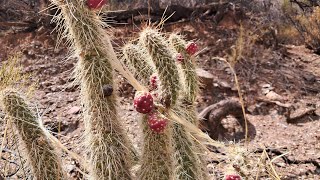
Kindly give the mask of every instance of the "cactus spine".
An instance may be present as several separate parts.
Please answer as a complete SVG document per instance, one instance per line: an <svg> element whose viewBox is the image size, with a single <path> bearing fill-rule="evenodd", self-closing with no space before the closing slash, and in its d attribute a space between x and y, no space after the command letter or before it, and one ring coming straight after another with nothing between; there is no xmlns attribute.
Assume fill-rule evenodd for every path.
<svg viewBox="0 0 320 180"><path fill-rule="evenodd" d="M128 64L128 65L133 67L132 68L129 68L134 71L134 73L138 80L140 80L141 83L146 86L148 85L149 78L150 78L154 71L154 69L150 64L151 58L150 60L149 56L146 51L143 47L131 43L127 43L123 48L123 54L125 59L129 61Z"/></svg>
<svg viewBox="0 0 320 180"><path fill-rule="evenodd" d="M160 180L168 180L172 179L172 158L171 133L168 127L163 133L159 134L154 132L149 128L148 123L148 115L143 115L140 122L143 132L143 141L144 139L140 171L138 173L138 179L145 180L159 179ZM146 86L148 85L148 81L150 77L153 73L153 69L151 65L150 66L148 61L150 60L149 55L144 53L143 47L129 43L123 47L123 53L125 57L130 63L129 65L133 66L134 72L135 70L138 77L142 77L144 78L139 80Z"/></svg>
<svg viewBox="0 0 320 180"><path fill-rule="evenodd" d="M16 131L19 138L19 149L21 149L24 154L24 158L27 160L27 164L30 166L32 174L34 179L41 180L59 180L66 179L65 173L63 172L60 160L54 147L50 143L44 131L39 120L35 114L28 106L24 99L16 92L12 90L8 89L1 92L1 102L5 113L7 114L12 125Z"/></svg>
<svg viewBox="0 0 320 180"><path fill-rule="evenodd" d="M163 133L159 134L154 132L149 128L148 123L148 115L143 115L140 123L143 130L143 136L144 140L141 163L141 168L137 175L138 179L145 180L157 179L162 180L171 180L173 176L172 166L173 162L172 156L171 133L170 124ZM123 47L123 52L126 59L129 60L131 66L136 72L136 76L145 78L144 79L138 79L146 86L148 85L148 81L154 70L148 61L150 61L149 54L145 54L144 47L130 43Z"/></svg>
<svg viewBox="0 0 320 180"><path fill-rule="evenodd" d="M140 41L145 47L148 51L151 57L156 69L158 75L161 82L160 87L160 98L163 104L167 107L173 106L177 103L179 90L180 90L178 69L175 63L174 54L168 46L169 44L167 40L156 30L150 28L146 28L145 30L141 32L140 37Z"/></svg>
<svg viewBox="0 0 320 180"><path fill-rule="evenodd" d="M148 81L151 75L155 73L151 71L155 71L161 81L157 84L161 86L159 88L161 103L169 109L177 103L179 83L178 79L179 79L177 68L173 58L173 54L169 48L166 40L158 31L150 28L147 28L140 33L139 45L134 45L130 44L124 47L124 52L125 56L131 63L131 64L141 77L143 77L147 80L139 80L143 82L149 82ZM149 115L144 115L141 123L143 128L144 138L144 143L141 162L141 167L138 173L138 179L145 180L153 179L168 180L174 179L173 170L173 159L172 152L173 154L172 143L172 122L169 122L163 133L157 133L151 130L147 121ZM166 117L166 109L164 112L159 112ZM145 48L148 53L147 54L143 53ZM127 50L130 46L131 51ZM156 67L154 69L152 65ZM146 83L142 84L147 85Z"/></svg>
<svg viewBox="0 0 320 180"><path fill-rule="evenodd" d="M171 34L169 38L170 43L178 53L181 53L184 59L181 63L182 76L181 78L184 83L184 88L183 93L180 104L175 109L175 110L179 116L192 123L196 126L198 126L197 111L196 113L194 102L195 104L196 97L199 91L198 80L195 69L196 65L193 58L187 53L185 48L187 44L184 39L180 36L176 34ZM176 171L177 179L183 179L198 180L207 179L205 164L204 160L197 153L202 149L198 143L192 140L190 136L181 125L177 124L174 129L175 151L176 159L178 159L178 163Z"/></svg>
<svg viewBox="0 0 320 180"><path fill-rule="evenodd" d="M53 19L58 23L62 24L61 35L67 37L73 51L73 55L79 59L75 70L81 89L81 96L84 107L85 141L86 148L87 146L89 159L91 165L89 171L90 175L90 179L127 180L131 180L131 175L129 170L131 167L130 144L119 121L116 109L117 105L115 93L104 93L103 86L114 87L113 80L113 69L111 66L112 61L118 61L109 38L106 33L102 28L103 24L96 12L92 11L85 5L85 1L72 0L68 1L51 0L54 4L58 6L62 13Z"/></svg>

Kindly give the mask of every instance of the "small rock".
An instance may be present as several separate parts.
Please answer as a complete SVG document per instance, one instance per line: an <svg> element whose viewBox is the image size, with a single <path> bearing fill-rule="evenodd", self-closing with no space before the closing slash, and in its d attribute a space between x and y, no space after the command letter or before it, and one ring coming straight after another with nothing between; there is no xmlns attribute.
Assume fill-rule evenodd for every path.
<svg viewBox="0 0 320 180"><path fill-rule="evenodd" d="M41 82L40 85L41 88L49 87L49 86L53 85L51 82L47 81L43 82Z"/></svg>
<svg viewBox="0 0 320 180"><path fill-rule="evenodd" d="M227 68L226 66L225 71L228 75L231 75L232 74L232 70L228 67Z"/></svg>
<svg viewBox="0 0 320 180"><path fill-rule="evenodd" d="M316 110L314 112L314 114L320 117L320 103L319 101L316 105L315 109L316 107Z"/></svg>
<svg viewBox="0 0 320 180"><path fill-rule="evenodd" d="M320 107L316 109L314 113L318 116L320 117Z"/></svg>
<svg viewBox="0 0 320 180"><path fill-rule="evenodd" d="M257 111L258 106L255 104L256 105L251 105L247 107L247 111L251 113L251 114L255 114Z"/></svg>
<svg viewBox="0 0 320 180"><path fill-rule="evenodd" d="M266 96L269 100L276 101L280 101L285 99L280 95L274 92L275 91L271 91L267 93Z"/></svg>
<svg viewBox="0 0 320 180"><path fill-rule="evenodd" d="M52 91L50 92L57 92L62 90L63 89L59 86L51 86L50 90Z"/></svg>
<svg viewBox="0 0 320 180"><path fill-rule="evenodd" d="M202 84L206 87L214 85L213 84L213 80L214 76L209 72L199 68L196 69L196 74L197 74L199 78L201 83L204 83Z"/></svg>
<svg viewBox="0 0 320 180"><path fill-rule="evenodd" d="M279 163L274 163L280 167L286 167L286 163L282 162L277 162Z"/></svg>
<svg viewBox="0 0 320 180"><path fill-rule="evenodd" d="M269 84L262 84L261 87L263 88L267 88L268 89L273 87Z"/></svg>
<svg viewBox="0 0 320 180"><path fill-rule="evenodd" d="M220 81L219 83L221 87L225 88L230 89L232 88L230 84L228 82L224 81Z"/></svg>
<svg viewBox="0 0 320 180"><path fill-rule="evenodd" d="M296 119L301 118L306 115L310 114L316 110L313 108L301 107L303 108L300 108L290 113L289 119L292 120Z"/></svg>
<svg viewBox="0 0 320 180"><path fill-rule="evenodd" d="M314 76L312 73L304 73L303 76L304 79L309 82L315 82L316 80L315 74Z"/></svg>
<svg viewBox="0 0 320 180"><path fill-rule="evenodd" d="M262 94L266 95L267 94L270 92L270 89L262 89Z"/></svg>
<svg viewBox="0 0 320 180"><path fill-rule="evenodd" d="M262 94L266 95L267 94L273 90L274 88L269 84L263 84L259 85L262 87Z"/></svg>
<svg viewBox="0 0 320 180"><path fill-rule="evenodd" d="M67 99L67 103L72 103L72 102L76 101L76 99L71 97L70 99Z"/></svg>
<svg viewBox="0 0 320 180"><path fill-rule="evenodd" d="M71 108L70 108L67 113L68 114L78 114L80 112L81 108L79 106L75 106Z"/></svg>

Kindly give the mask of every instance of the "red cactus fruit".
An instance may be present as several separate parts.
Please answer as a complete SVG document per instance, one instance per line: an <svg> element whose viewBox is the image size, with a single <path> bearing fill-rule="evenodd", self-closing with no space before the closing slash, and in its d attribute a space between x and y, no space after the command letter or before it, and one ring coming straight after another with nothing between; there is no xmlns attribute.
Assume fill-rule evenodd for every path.
<svg viewBox="0 0 320 180"><path fill-rule="evenodd" d="M195 42L191 42L187 44L186 49L187 53L191 55L193 55L198 51L198 47L196 43Z"/></svg>
<svg viewBox="0 0 320 180"><path fill-rule="evenodd" d="M167 125L168 121L168 119L164 117L158 116L160 115L156 112L152 113L150 113L148 117L148 124L151 130L157 133L162 133L165 129Z"/></svg>
<svg viewBox="0 0 320 180"><path fill-rule="evenodd" d="M106 4L107 0L87 0L87 6L91 9L98 9L102 7L102 6Z"/></svg>
<svg viewBox="0 0 320 180"><path fill-rule="evenodd" d="M153 98L151 94L147 92L138 91L135 96L134 101L134 106L137 112L145 114L150 113L154 106L153 99Z"/></svg>
<svg viewBox="0 0 320 180"><path fill-rule="evenodd" d="M226 175L225 180L241 180L241 177L238 175Z"/></svg>
<svg viewBox="0 0 320 180"><path fill-rule="evenodd" d="M150 90L154 90L157 89L158 85L158 78L156 74L153 74L150 78Z"/></svg>
<svg viewBox="0 0 320 180"><path fill-rule="evenodd" d="M182 54L181 53L177 53L176 58L177 61L181 63L184 61L184 58Z"/></svg>

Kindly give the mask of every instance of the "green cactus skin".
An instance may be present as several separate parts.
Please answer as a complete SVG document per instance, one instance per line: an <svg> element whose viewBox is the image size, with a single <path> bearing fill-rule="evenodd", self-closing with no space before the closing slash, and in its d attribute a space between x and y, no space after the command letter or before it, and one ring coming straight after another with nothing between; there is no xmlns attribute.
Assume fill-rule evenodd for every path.
<svg viewBox="0 0 320 180"><path fill-rule="evenodd" d="M106 95L103 91L103 86L108 85L114 88L113 79L113 69L111 64L116 62L117 58L114 51L108 36L102 27L104 25L95 12L88 9L85 4L86 1L72 0L67 1L51 0L61 11L61 15L57 15L53 20L61 27L57 32L61 32L61 36L66 37L71 46L73 55L79 59L75 71L79 84L80 82L82 103L84 107L85 141L90 166L89 170L90 179L109 180L128 180L132 179L130 172L132 164L132 147L120 123L116 108L117 104L116 96L114 93Z"/></svg>
<svg viewBox="0 0 320 180"><path fill-rule="evenodd" d="M185 88L183 98L188 104L194 104L195 101L198 93L199 93L199 82L198 77L196 73L196 65L193 59L186 51L185 47L187 43L182 37L176 34L171 34L169 38L170 44L174 47L177 52L181 53L184 58L184 60L181 64L182 69L184 76ZM199 123L195 122L193 122L197 124Z"/></svg>
<svg viewBox="0 0 320 180"><path fill-rule="evenodd" d="M147 117L145 114L142 119L141 126L142 128L143 126L144 143L143 147L141 163L141 167L137 175L139 180L155 180L153 179L162 180L174 180L173 173L173 163L172 152L173 154L171 142L172 142L171 138L172 138L171 132L172 128L172 123L168 121L167 128L161 133L156 133L152 131L149 127L147 123Z"/></svg>
<svg viewBox="0 0 320 180"><path fill-rule="evenodd" d="M86 140L86 147L88 147L91 167L90 173L91 172L92 179L132 179L129 170L131 163L131 159L128 147L130 147L126 135L125 135L118 118L116 108L117 104L116 97L113 93L111 96L105 96L102 89L103 85L109 84L113 86L112 74L112 70L108 60L101 56L93 55L87 55L84 59L80 59L77 66L78 73L81 78L81 91L82 101L84 105L84 117Z"/></svg>
<svg viewBox="0 0 320 180"><path fill-rule="evenodd" d="M174 149L175 153L174 153L176 161L175 168L175 173L176 179L183 180L203 180L208 179L205 164L199 155L203 149L191 136L185 129L181 124L175 124L173 130L173 141ZM185 107L185 105L181 105L180 107L175 107L175 111L178 116L188 121L192 121L194 117L197 118L193 112L192 106Z"/></svg>
<svg viewBox="0 0 320 180"><path fill-rule="evenodd" d="M143 129L143 136L144 140L142 154L141 163L140 161L141 167L137 174L139 180L151 180L155 179L164 180L169 180L173 179L172 163L172 146L171 139L172 137L171 132L172 128L172 124L169 122L166 129L163 133L156 133L151 130L148 125L147 120L148 115L143 115L141 119L141 126ZM132 67L132 69L138 73L138 77L142 77L144 79L138 79L145 85L147 85L151 75L152 75L154 70L148 61L151 61L149 54L143 53L143 47L133 44L129 43L123 47L123 52L125 57L128 61Z"/></svg>
<svg viewBox="0 0 320 180"><path fill-rule="evenodd" d="M174 140L176 160L178 158L178 162L176 170L177 179L182 179L199 180L208 179L207 175L207 171L205 165L204 157L199 156L199 152L204 149L195 140L191 139L190 135L186 133L185 129L180 125L174 125ZM182 77L181 78L184 83L184 88L182 97L181 104L175 108L175 110L179 116L192 123L197 127L199 123L197 116L197 114L194 103L195 103L196 97L199 91L199 82L196 73L195 69L196 65L191 56L186 52L185 47L187 43L182 37L176 34L171 34L169 38L171 45L177 52L181 53L184 58L184 60L181 64Z"/></svg>
<svg viewBox="0 0 320 180"><path fill-rule="evenodd" d="M177 102L180 87L179 80L179 74L178 69L175 63L174 53L172 51L169 47L169 43L164 37L161 33L154 29L150 28L145 28L140 34L140 42L148 51L151 57L154 64L161 83L160 84L160 99L162 99L162 103L167 107L171 106L173 107Z"/></svg>
<svg viewBox="0 0 320 180"><path fill-rule="evenodd" d="M141 81L143 85L148 85L149 80L153 73L154 73L154 69L150 64L151 61L149 56L143 47L131 43L127 43L123 48L123 50L124 58L129 61L128 63L129 66L133 66L131 69L136 72L134 73L137 78L137 79Z"/></svg>
<svg viewBox="0 0 320 180"><path fill-rule="evenodd" d="M169 110L177 104L178 98L180 85L179 84L179 74L178 69L175 63L174 54L169 47L169 42L165 38L158 30L147 27L140 33L139 42L142 46L146 48L156 69L156 73L158 74L159 84L159 98L162 104ZM162 169L165 167L166 171L163 172L169 176L163 179L175 179L174 170L174 165L173 146L172 137L173 125L170 120L170 125L165 129L168 131L163 134L167 137L162 137L158 139L164 142L165 147L159 146L160 147L153 146L151 137L149 140L147 135L145 138L143 158L143 162L149 162L147 163L143 163L141 167L142 172L146 172L147 175L144 177L154 177L153 172L144 171L144 169L150 168L149 170L155 169L159 168L159 165L162 165ZM156 151L152 154L158 153L160 148L161 157L163 157L158 160L160 164L153 162L153 159L149 159L152 152L147 152L147 150L152 150ZM158 171L155 172L159 173L157 177L162 177L162 173ZM147 165L152 163L155 165L151 168ZM166 162L164 167L162 162ZM151 145L154 147L149 147Z"/></svg>
<svg viewBox="0 0 320 180"><path fill-rule="evenodd" d="M1 92L1 101L4 111L8 116L10 121L16 132L19 138L19 148L23 152L23 156L27 161L27 165L30 166L33 178L39 180L60 180L67 179L61 165L61 160L59 157L57 152L50 142L44 131L41 127L38 119L34 112L30 109L24 99L16 92L12 90L8 89Z"/></svg>

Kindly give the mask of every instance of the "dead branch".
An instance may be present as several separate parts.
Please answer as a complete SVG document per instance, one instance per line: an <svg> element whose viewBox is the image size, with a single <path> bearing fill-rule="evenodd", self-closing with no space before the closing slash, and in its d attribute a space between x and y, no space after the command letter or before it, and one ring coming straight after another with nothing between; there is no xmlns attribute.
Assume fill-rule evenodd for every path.
<svg viewBox="0 0 320 180"><path fill-rule="evenodd" d="M211 105L206 108L199 114L199 118L202 119L210 119L212 118L217 119L221 119L226 116L229 115L233 115L237 117L242 114L241 107L241 105L238 99L234 98L229 98L231 99L228 99L221 101L218 103Z"/></svg>
<svg viewBox="0 0 320 180"><path fill-rule="evenodd" d="M200 123L200 127L204 127L204 130L209 130L210 137L214 139L218 139L219 134L227 133L226 132L226 131L221 124L222 119L226 117L228 115L233 115L238 121L241 127L244 128L245 126L245 122L243 118L242 109L239 99L235 98L230 98L225 100L224 100L210 106L204 109L199 115ZM251 136L255 135L255 129L253 125L249 122L247 122Z"/></svg>
<svg viewBox="0 0 320 180"><path fill-rule="evenodd" d="M280 156L286 164L313 164L316 168L320 168L320 165L318 161L317 163L317 160L310 159L306 160L298 160L289 158L287 155L284 155L286 150L288 149L284 148L283 149L267 148L265 149L259 148L255 150L254 153L263 153L264 149L265 150L271 158L273 155Z"/></svg>
<svg viewBox="0 0 320 180"><path fill-rule="evenodd" d="M179 5L173 5L169 6L165 9L158 7L160 8L154 9L150 9L150 17L152 21L156 21L160 20L163 16L165 11L166 18L167 17L171 15L172 15L168 21L169 22L173 22L185 19L189 20L196 16L198 17L202 15L203 14L208 15L209 13L214 14L218 11L219 7L220 7L224 4L215 3L211 3L211 4L201 6L193 7L186 7ZM148 8L143 7L145 8L132 9L121 11L109 12L106 16L112 18L119 23L123 23L124 22L126 23L131 20L136 21L136 23L140 23L141 21L148 20L149 17L147 17L148 13Z"/></svg>

